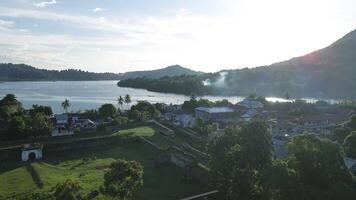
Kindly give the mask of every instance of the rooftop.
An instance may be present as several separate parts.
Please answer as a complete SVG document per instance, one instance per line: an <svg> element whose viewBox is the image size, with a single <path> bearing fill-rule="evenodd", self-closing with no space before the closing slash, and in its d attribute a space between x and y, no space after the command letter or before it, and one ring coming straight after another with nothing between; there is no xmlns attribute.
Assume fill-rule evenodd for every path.
<svg viewBox="0 0 356 200"><path fill-rule="evenodd" d="M234 111L234 110L228 107L199 107L197 108L196 109L196 110L204 112L213 113L229 113Z"/></svg>

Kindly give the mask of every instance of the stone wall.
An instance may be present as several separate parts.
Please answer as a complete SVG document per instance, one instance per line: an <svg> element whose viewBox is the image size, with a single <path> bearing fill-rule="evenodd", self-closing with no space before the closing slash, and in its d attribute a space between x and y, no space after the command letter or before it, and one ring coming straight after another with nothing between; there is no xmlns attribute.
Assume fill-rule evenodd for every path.
<svg viewBox="0 0 356 200"><path fill-rule="evenodd" d="M173 164L181 168L184 168L194 162L196 162L196 159L191 155L186 153L177 147L171 146L168 150L164 151L158 155L155 161L156 165L158 165Z"/></svg>
<svg viewBox="0 0 356 200"><path fill-rule="evenodd" d="M14 147L12 148L0 149L0 163L3 162L16 160L19 161L21 160L21 147Z"/></svg>
<svg viewBox="0 0 356 200"><path fill-rule="evenodd" d="M46 156L49 156L57 154L65 154L73 152L71 151L81 150L89 148L95 148L106 147L110 145L121 145L126 144L132 142L137 142L139 138L133 137L126 137L117 136L113 137L91 138L72 140L68 137L68 141L62 141L57 143L53 142L44 144L43 149L43 159L46 159ZM11 148L6 148L0 149L0 161L21 161L21 155L22 151L21 147L15 147Z"/></svg>
<svg viewBox="0 0 356 200"><path fill-rule="evenodd" d="M138 139L134 137L124 137L116 136L118 137L114 137L92 138L73 141L61 143L45 144L43 150L45 159L46 154L62 153L65 152L78 150L82 150L88 148L95 148L103 146L104 147L111 145L119 145L126 144L130 142L134 142Z"/></svg>
<svg viewBox="0 0 356 200"><path fill-rule="evenodd" d="M192 163L192 164L185 167L185 180L187 180L189 182L197 182L203 184L208 185L210 181L209 176L210 178L210 174L209 169L202 165L197 163Z"/></svg>

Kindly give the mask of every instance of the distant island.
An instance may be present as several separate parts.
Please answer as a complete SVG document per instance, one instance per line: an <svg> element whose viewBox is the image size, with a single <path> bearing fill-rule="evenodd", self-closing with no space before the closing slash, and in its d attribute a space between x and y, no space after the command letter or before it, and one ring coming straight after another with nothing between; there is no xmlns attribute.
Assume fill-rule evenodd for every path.
<svg viewBox="0 0 356 200"><path fill-rule="evenodd" d="M204 73L202 72L196 71L186 68L183 67L179 65L173 65L164 68L153 70L139 71L127 72L123 73L120 79L120 80L124 80L128 79L144 77L149 78L158 78L175 76L188 75L200 75Z"/></svg>
<svg viewBox="0 0 356 200"><path fill-rule="evenodd" d="M106 80L120 80L121 75L113 73L99 73L89 72L81 70L72 69L64 70L52 70L40 69L24 64L0 63L0 82L3 81L83 81Z"/></svg>
<svg viewBox="0 0 356 200"><path fill-rule="evenodd" d="M268 66L264 66L253 68L248 68L232 70L226 70L215 73L185 76L163 77L156 79L147 77L133 78L118 82L118 86L125 87L141 88L157 92L166 92L182 94L215 95L238 95L245 96L254 93L265 96L291 97L293 98L306 97L325 98L348 99L356 99L356 29L343 37L331 45L325 48L300 57L295 58Z"/></svg>
<svg viewBox="0 0 356 200"><path fill-rule="evenodd" d="M170 66L160 69L148 71L136 71L121 73L97 73L74 69L60 70L49 70L37 68L24 64L0 63L0 81L44 81L81 81L89 80L87 81L104 80L124 80L132 78L146 77L151 78L158 78L171 76L188 75L199 75L204 73L202 72L195 71L176 65Z"/></svg>

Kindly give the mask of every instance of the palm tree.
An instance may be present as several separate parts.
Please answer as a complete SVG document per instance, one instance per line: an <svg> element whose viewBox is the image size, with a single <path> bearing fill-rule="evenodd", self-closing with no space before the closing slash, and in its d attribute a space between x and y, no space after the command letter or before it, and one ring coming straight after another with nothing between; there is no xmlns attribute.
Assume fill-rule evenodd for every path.
<svg viewBox="0 0 356 200"><path fill-rule="evenodd" d="M70 106L69 100L67 99L66 98L64 102L61 103L63 104L61 104L66 113L68 113L68 109Z"/></svg>
<svg viewBox="0 0 356 200"><path fill-rule="evenodd" d="M121 96L119 96L118 101L118 103L121 109L122 109L122 108L124 101L123 97Z"/></svg>
<svg viewBox="0 0 356 200"><path fill-rule="evenodd" d="M127 105L127 109L128 108L130 103L131 103L131 98L129 94L126 94L124 101Z"/></svg>

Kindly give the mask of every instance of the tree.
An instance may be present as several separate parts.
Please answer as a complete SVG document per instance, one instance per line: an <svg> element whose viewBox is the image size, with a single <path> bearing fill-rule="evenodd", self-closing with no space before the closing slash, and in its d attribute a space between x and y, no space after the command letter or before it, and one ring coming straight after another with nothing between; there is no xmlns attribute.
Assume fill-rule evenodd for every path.
<svg viewBox="0 0 356 200"><path fill-rule="evenodd" d="M145 121L149 119L150 118L155 117L159 117L160 115L159 111L157 110L155 106L150 103L146 101L139 101L137 104L132 106L130 110L130 114L131 113L135 110L139 111L141 113L141 117L140 121Z"/></svg>
<svg viewBox="0 0 356 200"><path fill-rule="evenodd" d="M131 98L129 94L126 94L124 101L127 105L127 109L128 108L130 103L131 103Z"/></svg>
<svg viewBox="0 0 356 200"><path fill-rule="evenodd" d="M114 121L115 125L122 127L125 127L128 123L128 119L127 117L119 116L117 117L116 117Z"/></svg>
<svg viewBox="0 0 356 200"><path fill-rule="evenodd" d="M247 164L251 167L255 169L261 169L265 166L271 164L272 150L272 138L270 133L267 129L265 122L259 120L255 120L242 126L241 131L239 135L239 143L244 149L244 158Z"/></svg>
<svg viewBox="0 0 356 200"><path fill-rule="evenodd" d="M70 107L70 103L68 99L65 99L63 103L62 101L62 104L61 104L65 112L68 113L68 108Z"/></svg>
<svg viewBox="0 0 356 200"><path fill-rule="evenodd" d="M114 117L114 115L115 115L117 111L114 105L112 104L103 104L99 109L99 114L103 117L105 118L110 117Z"/></svg>
<svg viewBox="0 0 356 200"><path fill-rule="evenodd" d="M335 140L341 144L343 144L344 141L347 136L351 133L352 129L349 128L345 126L339 128L337 128L333 130L332 135L332 139Z"/></svg>
<svg viewBox="0 0 356 200"><path fill-rule="evenodd" d="M12 105L16 105L20 104L17 100L15 95L13 94L7 94L4 98L0 100L0 106L3 106L8 105L6 106Z"/></svg>
<svg viewBox="0 0 356 200"><path fill-rule="evenodd" d="M296 171L298 174L298 180L301 186L300 191L301 196L300 199L311 200L333 199L332 196L331 191L337 189L339 194L342 193L349 193L350 190L353 190L353 178L351 174L345 165L342 152L337 144L327 139L321 139L312 134L303 134L294 138L292 142L288 146L290 154L289 167ZM351 199L355 199L355 195L353 191ZM344 186L342 188L338 186L335 189L335 184Z"/></svg>
<svg viewBox="0 0 356 200"><path fill-rule="evenodd" d="M356 159L356 131L351 132L347 137L346 137L343 145L344 147L345 152L347 156L352 158L355 159Z"/></svg>
<svg viewBox="0 0 356 200"><path fill-rule="evenodd" d="M123 97L120 95L118 99L118 103L121 109L122 109L122 108L124 101Z"/></svg>
<svg viewBox="0 0 356 200"><path fill-rule="evenodd" d="M52 108L48 106L44 106L35 104L33 106L32 104L32 109L30 109L30 114L32 117L35 116L36 113L42 113L46 115L47 116L51 116L53 114L52 109Z"/></svg>
<svg viewBox="0 0 356 200"><path fill-rule="evenodd" d="M253 121L248 123L228 127L225 131L224 135L212 141L208 144L208 150L211 156L209 163L213 182L221 193L223 194L223 199L237 199L242 200L259 199L263 199L264 190L261 179L261 174L264 168L268 167L271 163L272 151L271 137L264 122L260 121Z"/></svg>
<svg viewBox="0 0 356 200"><path fill-rule="evenodd" d="M138 121L141 121L141 112L137 110L132 110L130 113L130 117Z"/></svg>
<svg viewBox="0 0 356 200"><path fill-rule="evenodd" d="M356 130L356 115L352 115L352 117L351 117L349 122L347 124L348 127L354 130Z"/></svg>
<svg viewBox="0 0 356 200"><path fill-rule="evenodd" d="M14 116L9 120L7 130L8 138L11 139L21 139L27 137L27 135L25 135L26 125L25 121L22 116Z"/></svg>
<svg viewBox="0 0 356 200"><path fill-rule="evenodd" d="M287 199L292 200L297 200L301 199L299 194L300 184L298 180L298 173L293 169L288 166L288 160L274 159L272 162L272 164L263 169L262 176L262 182L264 189L267 192L264 194L268 199L279 200L283 200Z"/></svg>
<svg viewBox="0 0 356 200"><path fill-rule="evenodd" d="M37 136L41 136L50 135L52 131L52 124L49 118L43 113L36 113L32 120L32 134L30 135Z"/></svg>
<svg viewBox="0 0 356 200"><path fill-rule="evenodd" d="M54 195L56 199L57 200L80 200L84 199L81 194L80 192L81 188L79 184L78 183L68 179L65 182L57 184L53 189L54 191Z"/></svg>
<svg viewBox="0 0 356 200"><path fill-rule="evenodd" d="M110 195L119 199L125 200L126 199L130 199L135 193L143 184L143 167L138 162L134 161L117 160L110 165L110 169L104 176L104 187L106 192Z"/></svg>
<svg viewBox="0 0 356 200"><path fill-rule="evenodd" d="M12 116L19 115L23 115L23 110L24 110L21 103L18 101L17 100L15 95L11 94L7 94L4 98L0 100L0 122L3 121L5 122L9 120Z"/></svg>
<svg viewBox="0 0 356 200"><path fill-rule="evenodd" d="M83 113L83 115L92 120L94 120L98 119L99 115L98 111L95 109L91 109L89 110L85 110Z"/></svg>

